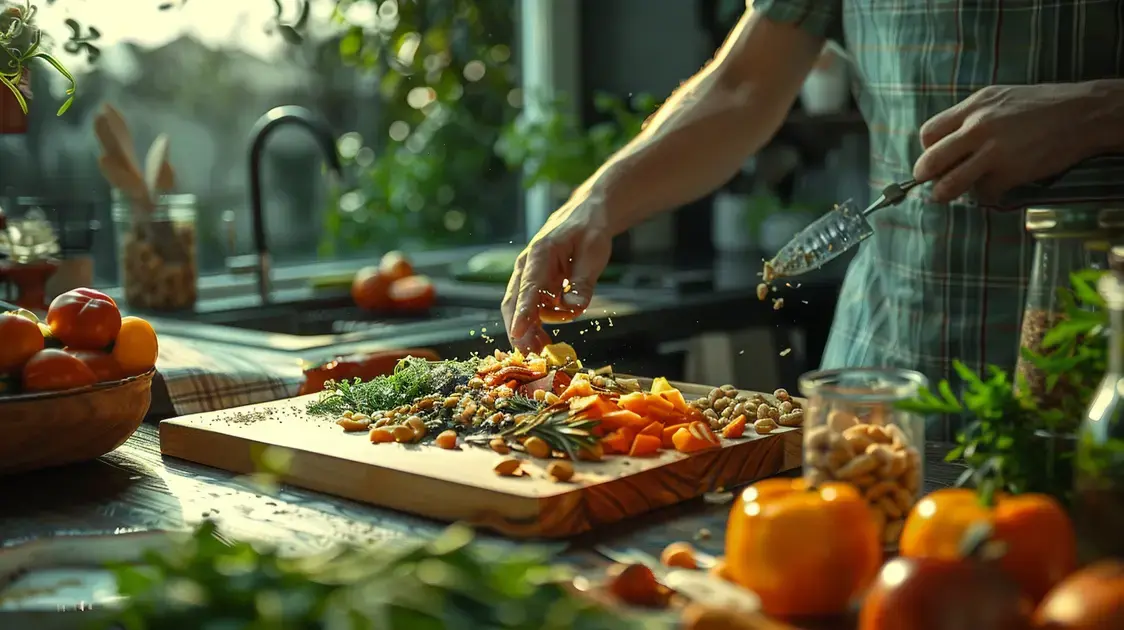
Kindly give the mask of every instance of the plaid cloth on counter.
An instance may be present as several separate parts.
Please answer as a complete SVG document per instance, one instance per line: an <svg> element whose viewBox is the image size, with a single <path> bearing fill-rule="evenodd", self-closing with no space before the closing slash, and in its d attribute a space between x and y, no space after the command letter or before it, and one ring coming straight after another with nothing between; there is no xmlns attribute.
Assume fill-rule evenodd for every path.
<svg viewBox="0 0 1124 630"><path fill-rule="evenodd" d="M160 349L157 368L166 385L169 397L176 413L182 415L212 411L265 402L295 396L304 378L300 360L292 355L258 349L166 336L160 338Z"/></svg>

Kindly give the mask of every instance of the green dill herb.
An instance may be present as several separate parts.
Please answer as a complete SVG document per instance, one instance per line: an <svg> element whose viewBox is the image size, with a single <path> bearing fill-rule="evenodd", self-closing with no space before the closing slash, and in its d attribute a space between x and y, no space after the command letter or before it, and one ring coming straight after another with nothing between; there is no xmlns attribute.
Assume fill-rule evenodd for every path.
<svg viewBox="0 0 1124 630"><path fill-rule="evenodd" d="M425 396L452 389L456 382L475 376L479 359L434 361L413 357L406 357L399 362L391 374L364 381L359 379L327 382L319 397L309 405L308 412L314 415L341 415L345 412L371 414L409 404Z"/></svg>

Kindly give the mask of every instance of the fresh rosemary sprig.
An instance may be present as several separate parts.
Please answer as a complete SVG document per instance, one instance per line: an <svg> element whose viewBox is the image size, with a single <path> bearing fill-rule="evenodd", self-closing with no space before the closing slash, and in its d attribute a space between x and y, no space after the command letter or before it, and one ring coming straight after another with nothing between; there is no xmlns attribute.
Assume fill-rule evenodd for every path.
<svg viewBox="0 0 1124 630"><path fill-rule="evenodd" d="M375 378L369 381L362 381L358 378L351 381L328 381L319 397L309 405L308 412L314 415L340 415L347 411L366 414L392 409L415 401L425 396L438 393L451 393L455 385L475 375L479 359L473 358L464 361L448 360L435 362L415 357L406 357L399 362L392 374Z"/></svg>
<svg viewBox="0 0 1124 630"><path fill-rule="evenodd" d="M552 450L564 452L573 460L577 459L579 451L589 448L596 444L599 439L591 432L600 422L591 419L571 416L568 403L562 402L546 408L518 423L513 427L501 433L500 437L507 438L538 437L546 442Z"/></svg>

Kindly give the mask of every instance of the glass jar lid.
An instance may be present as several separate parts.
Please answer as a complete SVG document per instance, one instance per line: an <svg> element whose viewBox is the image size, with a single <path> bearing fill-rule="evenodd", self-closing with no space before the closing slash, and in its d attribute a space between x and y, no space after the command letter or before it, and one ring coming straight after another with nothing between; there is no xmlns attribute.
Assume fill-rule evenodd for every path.
<svg viewBox="0 0 1124 630"><path fill-rule="evenodd" d="M865 404L885 404L913 398L921 388L928 386L928 380L923 374L912 370L889 368L839 368L841 369L814 371L803 374L799 379L799 386L802 394L810 398L819 397Z"/></svg>
<svg viewBox="0 0 1124 630"><path fill-rule="evenodd" d="M1025 215L1025 227L1036 238L1086 238L1090 239L1124 233L1124 208L1107 208L1094 204L1082 204L1074 206L1042 208L1027 208Z"/></svg>
<svg viewBox="0 0 1124 630"><path fill-rule="evenodd" d="M162 194L156 197L151 209L151 220L158 221L193 222L196 214L196 195L187 193L178 193L174 194ZM136 202L127 195L116 189L112 189L111 196L113 202L112 209L112 219L118 223L126 223L132 220L135 214L133 206Z"/></svg>

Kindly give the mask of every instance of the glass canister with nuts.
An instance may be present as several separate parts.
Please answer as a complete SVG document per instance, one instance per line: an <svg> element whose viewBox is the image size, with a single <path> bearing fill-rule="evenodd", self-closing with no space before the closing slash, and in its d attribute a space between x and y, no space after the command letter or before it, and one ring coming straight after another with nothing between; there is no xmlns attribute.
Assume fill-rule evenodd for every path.
<svg viewBox="0 0 1124 630"><path fill-rule="evenodd" d="M705 396L691 402L692 406L700 410L709 423L712 429L718 431L744 415L746 426L752 426L758 434L768 434L780 427L795 427L803 425L805 412L800 402L790 396L785 389L776 389L772 395L760 393L749 393L741 392L732 385L723 385L713 389Z"/></svg>
<svg viewBox="0 0 1124 630"><path fill-rule="evenodd" d="M811 487L830 480L851 483L864 494L882 525L884 542L889 546L896 546L905 518L921 494L924 475L924 416L895 409L897 402L913 398L928 382L922 374L907 370L863 368L809 372L800 378L800 390L808 399L805 423L804 452L804 477Z"/></svg>
<svg viewBox="0 0 1124 630"><path fill-rule="evenodd" d="M196 251L196 197L189 194L167 194L159 196L151 202L143 201L143 210L137 207L142 204L117 191L113 192L113 218L118 251L118 271L120 283L129 306L138 309L164 311L191 309L196 303L198 273Z"/></svg>

